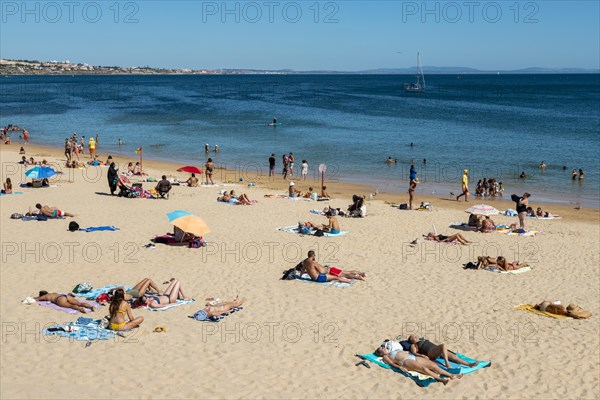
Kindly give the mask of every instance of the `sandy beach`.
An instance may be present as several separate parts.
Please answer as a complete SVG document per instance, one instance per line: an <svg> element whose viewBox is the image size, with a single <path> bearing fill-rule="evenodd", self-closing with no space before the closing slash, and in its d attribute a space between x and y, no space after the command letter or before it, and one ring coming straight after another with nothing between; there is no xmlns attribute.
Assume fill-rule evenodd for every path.
<svg viewBox="0 0 600 400"><path fill-rule="evenodd" d="M193 188L175 185L168 200L122 198L109 196L105 167L66 170L61 150L26 145L27 155L61 167L64 174L56 177L49 188L18 188L16 183L25 180L17 145L1 146L2 182L9 176L19 194L0 197L2 264L0 274L2 330L0 398L45 398L320 398L324 399L447 398L599 398L600 389L600 337L599 210L551 205L551 212L563 216L558 220L527 220L527 228L542 232L533 238L455 230L448 225L467 220L466 208L481 201L472 198L466 203L416 192L416 202L431 202L432 211L401 211L387 203L407 203L408 195L380 193L367 203L367 218L341 219L342 230L351 234L334 238L293 235L276 229L303 221L326 222L324 217L309 212L330 205L346 209L353 193L369 195L374 187L326 182L334 199L328 202L298 201L263 197L285 192L287 185L278 174L274 183L262 178L251 188L232 171L218 171L214 180L237 185ZM146 318L140 328L125 338L91 343L41 335L43 327L74 321L78 316L35 305L23 305L20 300L44 290L66 293L80 282L91 282L95 288L113 284L133 285L147 276L160 284L175 276L196 302L165 311L133 310L134 315ZM446 385L435 384L423 389L405 377L371 363L370 369L357 365L357 354L373 352L383 339L411 334L424 336L451 349L493 364ZM346 288L280 280L283 271L299 263L312 248L321 262L338 268L364 270L367 279ZM199 249L166 246L144 247L153 237L173 230L165 214L174 210L186 210L203 217L212 230L205 238L210 245ZM559 299L565 304L575 303L594 314L589 320L553 319L513 309L516 305ZM187 317L204 307L206 297L230 300L238 295L247 299L243 309L216 323L199 322ZM499 256L530 263L532 271L514 275L462 269L464 264L482 255ZM9 219L12 213L24 213L38 202L75 214L75 218L40 222ZM461 233L474 244L463 246L420 241L413 247L409 243L435 229L443 234ZM143 160L148 176L159 179L163 174L185 180L189 175L175 172L180 164ZM215 201L221 189L234 189L259 203L251 206L233 206ZM68 232L71 219L84 227L112 225L120 229L113 232ZM494 216L497 224L517 223L516 217ZM501 210L515 205L508 200L489 203ZM86 317L103 318L109 311L104 307ZM301 191L320 183L295 181ZM153 333L156 326L166 327L166 333ZM131 159L116 159L124 169Z"/></svg>

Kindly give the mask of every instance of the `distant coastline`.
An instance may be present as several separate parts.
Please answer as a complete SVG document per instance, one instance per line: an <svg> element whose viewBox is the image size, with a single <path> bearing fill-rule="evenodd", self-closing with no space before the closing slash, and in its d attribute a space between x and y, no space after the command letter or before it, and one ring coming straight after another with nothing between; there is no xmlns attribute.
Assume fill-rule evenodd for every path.
<svg viewBox="0 0 600 400"><path fill-rule="evenodd" d="M398 68L385 68L355 71L318 70L298 71L289 69L277 70L237 69L205 69L171 68L109 66L95 66L84 63L72 63L68 61L45 61L0 59L0 75L8 76L13 75L305 75L309 74L320 75L334 74L395 75L405 75L414 74L416 67ZM599 74L600 69L562 68L550 68L534 67L512 70L482 70L466 67L449 67L423 66L425 73L430 74L457 74L461 75L478 74Z"/></svg>

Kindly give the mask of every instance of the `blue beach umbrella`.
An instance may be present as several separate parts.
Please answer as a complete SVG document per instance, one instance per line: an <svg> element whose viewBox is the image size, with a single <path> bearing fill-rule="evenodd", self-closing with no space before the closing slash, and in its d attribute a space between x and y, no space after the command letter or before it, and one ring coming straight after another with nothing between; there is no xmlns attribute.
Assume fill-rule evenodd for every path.
<svg viewBox="0 0 600 400"><path fill-rule="evenodd" d="M25 175L29 178L34 179L42 179L49 178L55 175L57 173L52 168L40 166L38 166L26 171Z"/></svg>
<svg viewBox="0 0 600 400"><path fill-rule="evenodd" d="M173 212L166 214L169 220L169 222L171 222L179 218L186 216L192 215L192 213L186 211L178 210L173 211Z"/></svg>

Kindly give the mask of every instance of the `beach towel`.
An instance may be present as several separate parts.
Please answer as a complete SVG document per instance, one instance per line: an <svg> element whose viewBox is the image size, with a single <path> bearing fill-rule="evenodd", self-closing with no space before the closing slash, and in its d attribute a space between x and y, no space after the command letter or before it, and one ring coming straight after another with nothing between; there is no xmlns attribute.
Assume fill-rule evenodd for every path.
<svg viewBox="0 0 600 400"><path fill-rule="evenodd" d="M12 194L17 195L25 194L22 192L13 192ZM10 194L2 193L0 193L0 196L3 196L10 195Z"/></svg>
<svg viewBox="0 0 600 400"><path fill-rule="evenodd" d="M514 232L507 231L502 233L504 233L508 235L517 236L532 237L542 233L541 231L529 230L531 231L512 231Z"/></svg>
<svg viewBox="0 0 600 400"><path fill-rule="evenodd" d="M277 230L278 230L289 233L296 234L300 234L300 232L298 226L296 225L297 226L292 226L277 228ZM346 231L342 231L338 234L333 234L326 232L325 231L323 237L335 237L348 235L350 232ZM312 228L311 227L309 235L313 235L316 231L316 229Z"/></svg>
<svg viewBox="0 0 600 400"><path fill-rule="evenodd" d="M515 309L520 310L521 310L548 317L558 319L569 318L568 316L562 315L553 314L545 311L542 311L535 309L535 306L531 304L524 304L514 307Z"/></svg>
<svg viewBox="0 0 600 400"><path fill-rule="evenodd" d="M231 199L231 200L227 202L216 200L215 201L215 202L223 204L234 205L243 205L236 200L238 199ZM248 205L253 205L258 204L258 201L256 200L250 200L250 204Z"/></svg>
<svg viewBox="0 0 600 400"><path fill-rule="evenodd" d="M85 293L79 295L86 297L85 298L85 299L90 300L94 300L99 296L104 293L107 293L109 290L114 289L118 287L124 287L126 291L127 290L131 289L131 287L126 285L118 284L116 285L110 285L94 289L91 290Z"/></svg>
<svg viewBox="0 0 600 400"><path fill-rule="evenodd" d="M451 223L449 227L455 229L457 229L467 231L476 231L478 230L477 226L469 226L468 223L464 222L460 223L461 222L457 222L455 223Z"/></svg>
<svg viewBox="0 0 600 400"><path fill-rule="evenodd" d="M189 304L195 301L195 299L191 298L193 299L183 300L177 300L177 304L173 304L165 307L157 308L152 308L144 307L147 309L151 311L163 311L171 309L182 305Z"/></svg>
<svg viewBox="0 0 600 400"><path fill-rule="evenodd" d="M322 285L334 286L340 288L344 288L352 286L355 282L355 280L350 280L353 282L349 283L335 281L321 282L317 282L313 281L309 275L305 273L305 274L301 275L300 278L294 280L301 282L308 283L314 283Z"/></svg>
<svg viewBox="0 0 600 400"><path fill-rule="evenodd" d="M562 217L558 216L539 217L535 216L527 216L527 218L529 218L541 220L547 220L562 219Z"/></svg>
<svg viewBox="0 0 600 400"><path fill-rule="evenodd" d="M373 353L368 353L370 354L356 355L361 358L372 362L383 368L392 370L405 376L411 379L418 385L422 387L426 387L436 382L434 378L412 371L405 373L398 369L383 362L382 357L378 357ZM442 369L446 370L454 374L468 374L480 369L488 367L491 365L491 361L479 361L478 365L474 367L468 367L450 362L451 368L449 369L445 367L445 363L443 359L439 358L436 361ZM478 361L458 353L453 353L458 357L470 363Z"/></svg>
<svg viewBox="0 0 600 400"><path fill-rule="evenodd" d="M115 231L120 229L113 226L100 226L98 227L94 227L82 228L78 230L81 231L88 232L103 231Z"/></svg>
<svg viewBox="0 0 600 400"><path fill-rule="evenodd" d="M482 268L483 269L487 271L494 272L495 272L503 274L507 274L512 275L518 274L531 271L531 267L526 267L520 268L516 270L503 271L498 268L491 266L492 267Z"/></svg>
<svg viewBox="0 0 600 400"><path fill-rule="evenodd" d="M39 301L37 302L40 306L48 308L65 312L71 314L77 314L80 312L79 311L69 308L67 308L61 307L49 301ZM101 305L95 302L88 303L95 307L99 307Z"/></svg>
<svg viewBox="0 0 600 400"><path fill-rule="evenodd" d="M82 341L103 340L114 339L116 332L102 327L101 324L101 320L95 320L88 318L80 317L74 322L49 327L42 330L42 335L54 335L68 338L72 340ZM67 329L71 329L70 333Z"/></svg>
<svg viewBox="0 0 600 400"><path fill-rule="evenodd" d="M201 310L200 310L193 315L188 317L202 322L218 322L228 316L238 311L244 310L243 309L243 307L237 307L232 309L227 313L222 314L218 316L212 316L207 318L209 319L205 319L204 315L202 315ZM198 318L196 317L199 316Z"/></svg>
<svg viewBox="0 0 600 400"><path fill-rule="evenodd" d="M310 213L318 215L323 215L324 217L325 213L323 210L314 209L311 209L310 212Z"/></svg>

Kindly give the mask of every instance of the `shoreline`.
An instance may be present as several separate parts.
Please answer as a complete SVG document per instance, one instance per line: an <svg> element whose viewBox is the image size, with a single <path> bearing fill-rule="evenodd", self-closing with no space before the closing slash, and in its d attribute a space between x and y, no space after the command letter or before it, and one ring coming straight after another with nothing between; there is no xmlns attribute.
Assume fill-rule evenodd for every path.
<svg viewBox="0 0 600 400"><path fill-rule="evenodd" d="M213 177L215 183L224 183L230 181L241 185L239 190L251 182L255 183L257 187L286 194L289 181L294 181L297 188L304 192L311 186L319 192L321 183L315 179L299 180L295 178L284 180L277 169L273 180L269 180L267 176L246 176L244 171L221 168L217 164ZM384 190L377 184L370 185L342 180L336 182L325 181L328 193L335 199L343 198L351 199L353 194L364 195L368 197L379 188L379 193L370 201L382 201L388 203L408 203L408 193ZM433 207L465 211L472 204L486 203L502 211L508 208L514 208L514 202L510 201L510 195L499 198L491 198L482 199L471 196L468 203L455 201L453 197L437 195L423 192L423 186L419 185L415 194L414 201L417 207L421 202L431 203ZM57 147L31 144L0 145L0 158L3 153L13 151L18 152L21 146L25 148L27 158L32 157L38 161L44 158L53 158L48 163L64 172L68 171L67 180L79 169L65 169L64 164L65 160L63 150ZM538 201L532 192L532 207L542 206L543 210L549 209L551 213L577 221L597 224L600 220L600 208L588 207L576 209L572 206L542 200ZM163 174L170 178L177 178L181 181L185 181L190 174L177 172L176 169L184 165L176 162L149 158L144 158L143 168L151 176L158 179ZM118 153L110 153L123 170L130 161L135 162L139 159L133 155L127 158ZM15 175L16 171L10 174L4 166L2 173L2 180ZM89 153L85 152L79 159L85 163L89 160ZM97 157L102 160L107 158L109 154L100 152ZM25 179L24 170L20 170L20 179ZM317 208L325 207L328 203L322 202ZM243 184L238 180L243 177ZM101 147L97 149L102 151Z"/></svg>

